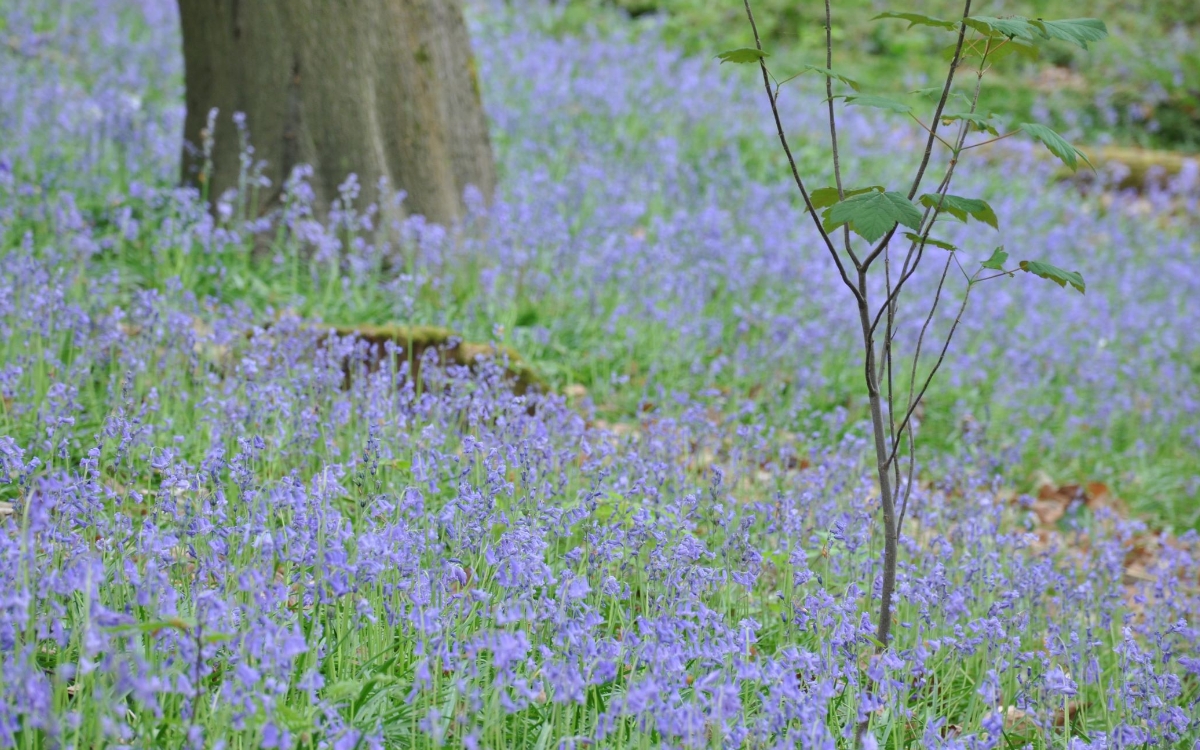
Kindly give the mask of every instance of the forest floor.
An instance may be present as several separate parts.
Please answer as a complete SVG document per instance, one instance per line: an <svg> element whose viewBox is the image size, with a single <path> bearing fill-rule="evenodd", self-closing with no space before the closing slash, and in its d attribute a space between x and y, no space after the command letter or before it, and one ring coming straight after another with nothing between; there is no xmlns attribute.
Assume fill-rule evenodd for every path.
<svg viewBox="0 0 1200 750"><path fill-rule="evenodd" d="M318 222L296 193L264 232L234 196L214 215L176 182L182 109L178 22L170 0L14 1L0 29L0 530L0 747L761 747L848 748L861 718L875 747L1044 748L1193 747L1200 739L1200 386L1200 175L1194 162L1132 189L1120 167L1101 168L1089 184L1065 179L1041 146L1008 138L960 164L955 191L990 203L1001 228L948 222L938 233L973 268L998 246L1082 273L1086 295L1032 277L1004 278L978 292L919 415L916 477L904 527L894 640L880 657L873 638L880 572L879 494L868 455L855 315L788 180L754 73L693 52L670 26L618 18L580 25L563 5L472 4L472 31L502 179L497 201L451 228L412 219L381 225L367 209ZM838 106L848 185L900 184L924 149L921 129L877 111ZM833 183L815 80L782 99L800 170L820 187ZM953 275L931 329L944 335L965 287ZM915 275L910 300L930 300L942 264ZM912 352L924 310L897 325L897 349ZM464 341L429 346L450 330Z"/></svg>

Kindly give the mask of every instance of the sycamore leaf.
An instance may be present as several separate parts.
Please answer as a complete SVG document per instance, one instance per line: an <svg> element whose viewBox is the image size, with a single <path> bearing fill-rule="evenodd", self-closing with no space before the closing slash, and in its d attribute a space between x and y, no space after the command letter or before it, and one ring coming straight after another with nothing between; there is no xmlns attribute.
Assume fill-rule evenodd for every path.
<svg viewBox="0 0 1200 750"><path fill-rule="evenodd" d="M909 92L935 101L940 99L943 90L943 86L936 86L916 90ZM964 106L971 106L971 100L961 92L955 91L950 93L947 99L948 104L953 101L958 101Z"/></svg>
<svg viewBox="0 0 1200 750"><path fill-rule="evenodd" d="M954 22L915 13L898 12L885 12L876 16L871 20L890 19L904 20L909 22L909 29L919 25L941 28L949 30L954 30L958 25Z"/></svg>
<svg viewBox="0 0 1200 750"><path fill-rule="evenodd" d="M942 117L943 124L948 124L953 121L960 120L968 122L979 130L998 136L998 131L989 118L976 114L971 113L949 112L943 112Z"/></svg>
<svg viewBox="0 0 1200 750"><path fill-rule="evenodd" d="M810 201L815 209L827 208L837 203L841 200L836 187L827 187L814 190L809 195ZM882 186L870 186L870 187L844 191L845 197L850 197L872 191L883 192L885 188Z"/></svg>
<svg viewBox="0 0 1200 750"><path fill-rule="evenodd" d="M860 91L860 85L857 81L836 72L830 69L817 66L805 65L805 72L814 72L841 82L849 86L855 91Z"/></svg>
<svg viewBox="0 0 1200 750"><path fill-rule="evenodd" d="M1037 60L1041 50L1031 41L1019 41L1015 39L1007 39L1001 44L988 43L984 40L972 40L965 43L960 54L960 59L981 58L986 50L989 63L995 63L1015 53L1029 60ZM952 44L942 49L941 54L942 59L948 61L953 60L958 45Z"/></svg>
<svg viewBox="0 0 1200 750"><path fill-rule="evenodd" d="M981 263L982 267L988 269L1002 271L1005 263L1009 257L1008 253L1004 250L1002 245L995 249L990 257Z"/></svg>
<svg viewBox="0 0 1200 750"><path fill-rule="evenodd" d="M759 61L769 56L769 54L754 48L739 48L720 53L716 57L721 60L721 64L728 62L740 64L760 62Z"/></svg>
<svg viewBox="0 0 1200 750"><path fill-rule="evenodd" d="M913 229L919 229L922 217L921 212L905 195L895 192L870 192L850 197L827 209L823 214L826 231L845 225L868 241L873 242L884 236L898 223Z"/></svg>
<svg viewBox="0 0 1200 750"><path fill-rule="evenodd" d="M1037 60L1040 54L1039 48L1035 45L1031 43L1014 40L1010 40L1002 45L989 50L988 53L988 62L995 63L1013 54L1017 54L1029 60Z"/></svg>
<svg viewBox="0 0 1200 750"><path fill-rule="evenodd" d="M951 251L958 250L957 246L947 242L928 237L922 238L921 235L911 232L906 232L903 236L911 241L915 243L928 245Z"/></svg>
<svg viewBox="0 0 1200 750"><path fill-rule="evenodd" d="M1019 265L1021 270L1052 281L1064 289L1068 283L1082 294L1085 290L1086 286L1082 275L1077 272L1067 271L1052 265L1036 261L1021 261Z"/></svg>
<svg viewBox="0 0 1200 750"><path fill-rule="evenodd" d="M1056 156L1074 171L1077 170L1078 158L1082 158L1090 167L1091 163L1083 152L1073 146L1054 131L1046 126L1034 123L1023 123L1018 127L1034 138L1042 142L1052 154Z"/></svg>
<svg viewBox="0 0 1200 750"><path fill-rule="evenodd" d="M906 114L912 111L911 106L905 104L885 97L872 95L860 95L858 96L847 96L845 99L848 106L852 104L879 108L902 114Z"/></svg>
<svg viewBox="0 0 1200 750"><path fill-rule="evenodd" d="M928 193L921 196L920 201L922 205L935 210L940 202L941 210L949 213L956 218L966 223L969 216L998 229L998 220L994 211L986 201L947 194L943 196Z"/></svg>
<svg viewBox="0 0 1200 750"><path fill-rule="evenodd" d="M993 37L1001 36L1032 41L1036 38L1044 36L1040 29L1027 19L1019 17L1000 18L981 16L965 18L966 25L986 36Z"/></svg>
<svg viewBox="0 0 1200 750"><path fill-rule="evenodd" d="M1040 19L1029 22L1041 31L1044 38L1063 40L1077 45L1084 49L1088 49L1088 42L1101 41L1109 35L1105 23L1101 20L1093 18L1079 18L1053 21L1044 21Z"/></svg>

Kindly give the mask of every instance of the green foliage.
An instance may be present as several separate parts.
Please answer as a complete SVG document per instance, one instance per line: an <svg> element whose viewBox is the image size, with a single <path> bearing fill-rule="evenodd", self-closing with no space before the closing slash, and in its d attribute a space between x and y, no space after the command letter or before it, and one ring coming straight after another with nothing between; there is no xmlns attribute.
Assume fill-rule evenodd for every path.
<svg viewBox="0 0 1200 750"><path fill-rule="evenodd" d="M1061 40L1075 44L1083 49L1088 49L1088 43L1103 40L1108 36L1107 26L1103 21L1093 18L1080 18L1054 21L1044 21L1040 19L1030 22L1040 29L1045 38Z"/></svg>
<svg viewBox="0 0 1200 750"><path fill-rule="evenodd" d="M981 266L986 269L1001 271L1004 269L1004 264L1010 255L1004 250L1003 246L999 246L993 252L989 258L981 263Z"/></svg>
<svg viewBox="0 0 1200 750"><path fill-rule="evenodd" d="M910 232L906 232L903 236L911 241L915 243L937 247L949 251L954 251L958 249L956 245L930 237L923 237L916 233Z"/></svg>
<svg viewBox="0 0 1200 750"><path fill-rule="evenodd" d="M1078 159L1082 158L1090 167L1091 165L1085 154L1047 126L1034 123L1022 123L1018 128L1044 144L1050 152L1060 159L1073 171L1077 170Z"/></svg>
<svg viewBox="0 0 1200 750"><path fill-rule="evenodd" d="M965 112L944 112L940 118L944 125L957 121L964 121L969 123L980 131L987 132L995 136L999 135L998 130L990 118L975 113Z"/></svg>
<svg viewBox="0 0 1200 750"><path fill-rule="evenodd" d="M1021 39L1029 41L1033 41L1040 36L1037 30L1028 19L1018 17L1000 18L981 16L974 16L968 18L964 21L968 27L978 32L985 37L1002 37L1010 39Z"/></svg>
<svg viewBox="0 0 1200 750"><path fill-rule="evenodd" d="M721 60L721 64L728 62L740 64L752 63L756 63L769 56L767 53L755 48L740 48L727 51L718 54L717 58Z"/></svg>
<svg viewBox="0 0 1200 750"><path fill-rule="evenodd" d="M1074 44L1086 50L1089 42L1099 41L1107 37L1108 31L1104 22L1094 18L1082 18L1047 21L1040 19L1029 19L1016 16L1003 18L975 16L965 19L967 26L986 37L997 38L1018 39L1033 42L1041 40L1061 40Z"/></svg>
<svg viewBox="0 0 1200 750"><path fill-rule="evenodd" d="M1014 122L1035 121L1034 112L1049 111L1035 119L1061 132L1069 124L1083 130L1085 144L1103 135L1117 144L1159 148L1200 150L1200 70L1200 4L1183 0L1159 0L1152 4L1099 0L1082 6L1075 0L1005 0L990 16L1017 16L1028 20L1036 39L1007 41L988 50L991 71L982 88L980 110ZM843 0L833 10L843 21L833 29L835 42L854 52L836 65L838 73L862 82L933 76L952 55L961 6L949 0L927 0L919 4L895 2L895 12L880 14L891 6L874 0ZM750 41L741 2L719 3L709 0L561 0L558 25L574 29L628 23L629 15L660 28L670 42L697 53L741 47ZM781 71L798 71L805 63L824 58L823 6L819 3L800 4L791 0L757 0L754 5L762 38ZM973 29L963 50L963 59L978 59L984 48ZM1112 32L1103 46L1091 44L1103 28ZM1084 9L1107 22L1073 18ZM1054 78L1060 73L1070 74L1065 85ZM868 23L874 17L903 23Z"/></svg>
<svg viewBox="0 0 1200 750"><path fill-rule="evenodd" d="M861 87L858 81L838 73L828 68L818 66L806 65L803 72L814 72L841 82L847 85L855 91L859 91Z"/></svg>
<svg viewBox="0 0 1200 750"><path fill-rule="evenodd" d="M1052 281L1064 289L1068 283L1083 295L1087 289L1083 278L1080 273L1065 270L1049 264L1037 261L1021 261L1019 265L1021 270Z"/></svg>
<svg viewBox="0 0 1200 750"><path fill-rule="evenodd" d="M858 96L846 96L845 100L848 105L857 105L866 106L883 109L900 114L907 114L912 112L912 107L908 105L886 97L874 95L862 95Z"/></svg>
<svg viewBox="0 0 1200 750"><path fill-rule="evenodd" d="M998 220L994 211L986 201L947 194L943 195L928 193L921 196L920 203L928 208L935 209L939 207L964 223L968 222L968 215L998 230Z"/></svg>
<svg viewBox="0 0 1200 750"><path fill-rule="evenodd" d="M837 203L842 199L836 187L827 187L815 190L810 193L810 201L813 207L818 209L830 207ZM886 189L882 186L877 185L864 188L849 190L844 190L844 196L848 198L873 191L882 192Z"/></svg>
<svg viewBox="0 0 1200 750"><path fill-rule="evenodd" d="M921 14L904 12L886 12L875 16L872 20L889 19L895 19L909 21L908 29L912 29L915 26L925 26L945 29L950 30L957 28L957 24L954 22L936 18Z"/></svg>
<svg viewBox="0 0 1200 750"><path fill-rule="evenodd" d="M922 218L920 210L903 194L891 191L879 192L873 191L849 197L826 210L823 215L825 230L830 231L844 225L870 242L880 239L898 223L919 230Z"/></svg>

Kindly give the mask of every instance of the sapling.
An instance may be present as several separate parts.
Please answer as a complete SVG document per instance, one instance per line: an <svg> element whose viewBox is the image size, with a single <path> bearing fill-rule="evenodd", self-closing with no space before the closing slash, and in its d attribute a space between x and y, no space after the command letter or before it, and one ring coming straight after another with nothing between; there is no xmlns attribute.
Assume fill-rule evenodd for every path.
<svg viewBox="0 0 1200 750"><path fill-rule="evenodd" d="M974 220L998 230L998 216L985 200L949 193L958 161L970 150L1020 133L1035 138L1074 171L1086 156L1047 126L1028 122L1002 135L993 119L978 112L982 79L996 60L1013 52L1030 53L1044 40L1062 40L1087 49L1088 44L1108 35L1104 22L1089 18L1052 21L1014 17L972 16L972 0L965 0L960 19L946 20L915 13L884 12L875 18L908 21L908 28L925 25L955 33L944 84L931 92L938 96L931 118L923 121L912 106L904 101L862 92L859 83L833 70L833 40L830 1L825 2L826 55L823 66L808 65L781 82L770 71L749 0L742 0L756 46L720 53L721 62L758 64L782 149L796 186L837 271L858 311L884 535L883 569L875 639L876 654L888 649L898 554L898 539L912 488L915 459L914 413L943 362L973 290L980 283L1025 272L1085 292L1083 276L1041 261L1025 260L1010 266L1008 253L999 246L969 274L956 246L931 235L940 219ZM912 184L899 191L876 185L852 189L843 182L835 107L836 99L911 117L928 135ZM780 87L806 72L824 76L834 182L832 186L810 190L796 164L778 108ZM925 350L926 338L953 266L961 271L966 283L955 318L933 357ZM897 388L899 361L894 346L898 322L923 302L928 307L907 368L908 388ZM902 293L932 248L945 253L932 299L904 301ZM934 192L920 192L933 155L939 147L950 153L944 172ZM954 91L955 77L961 66L975 73L968 93ZM869 716L859 722L855 741L861 745L868 726ZM991 139L966 144L971 132L987 132ZM902 450L907 452L906 471L902 471ZM924 354L929 372L920 375ZM834 94L835 84L849 93Z"/></svg>

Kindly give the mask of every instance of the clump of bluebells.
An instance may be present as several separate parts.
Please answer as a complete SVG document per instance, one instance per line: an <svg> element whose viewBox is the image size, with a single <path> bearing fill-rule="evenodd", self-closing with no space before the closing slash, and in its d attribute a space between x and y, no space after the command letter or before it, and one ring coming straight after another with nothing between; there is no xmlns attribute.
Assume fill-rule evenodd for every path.
<svg viewBox="0 0 1200 750"><path fill-rule="evenodd" d="M443 229L413 219L382 233L377 212L344 208L322 223L308 209L303 171L292 179L282 211L248 227L232 201L215 217L173 185L179 115L173 5L146 0L42 17L36 3L15 3L6 24L19 54L1 57L0 226L0 747L849 747L863 718L877 747L1190 747L1200 740L1200 539L1075 503L1055 526L1041 524L1030 499L1009 494L996 471L1067 435L1047 427L1006 448L984 440L931 461L909 504L891 646L876 657L872 619L879 597L878 492L851 414L815 406L839 393L832 309L822 310L831 279L818 254L795 256L800 212L784 185L746 163L738 139L761 139L753 97L707 62L682 59L645 38L602 34L567 42L544 36L521 15L481 6L476 43L508 180L502 199L462 227ZM1196 383L1178 375L1197 344L1179 315L1196 309L1189 240L1170 209L1196 200L1184 179L1143 199L1153 220L1051 200L1067 188L1035 187L1059 255L1075 252L1075 234L1093 238L1086 252L1130 264L1111 290L1095 275L1087 297L1043 301L1008 288L967 324L968 352L946 370L974 390L1002 371L1018 396L995 397L1017 422L1069 415L1086 435L1071 451L1114 440L1111 425L1146 425L1142 440L1195 439ZM394 356L380 366L363 341L326 335L314 320L433 317L440 323L515 327L533 356L576 341L610 348L584 357L619 373L590 381L594 400L632 391L646 409L612 430L590 403L510 390L501 363L468 370ZM851 114L840 122L880 148L920 135ZM967 173L1001 214L1031 199ZM1029 398L1088 361L1062 406ZM712 117L722 106L749 114L718 138ZM265 271L247 250L267 227L272 238ZM780 220L746 227L740 209L753 203ZM1014 329L983 328L984 315L1024 315ZM787 391L749 391L780 372L790 373ZM1077 321L1109 326L1103 348ZM1033 171L1044 168L1020 148L1009 157ZM1012 226L1008 244L1044 236ZM662 368L647 375L623 366L640 360ZM786 111L802 127L818 124L799 109ZM707 126L713 147L687 132ZM794 283L813 293L794 302Z"/></svg>

